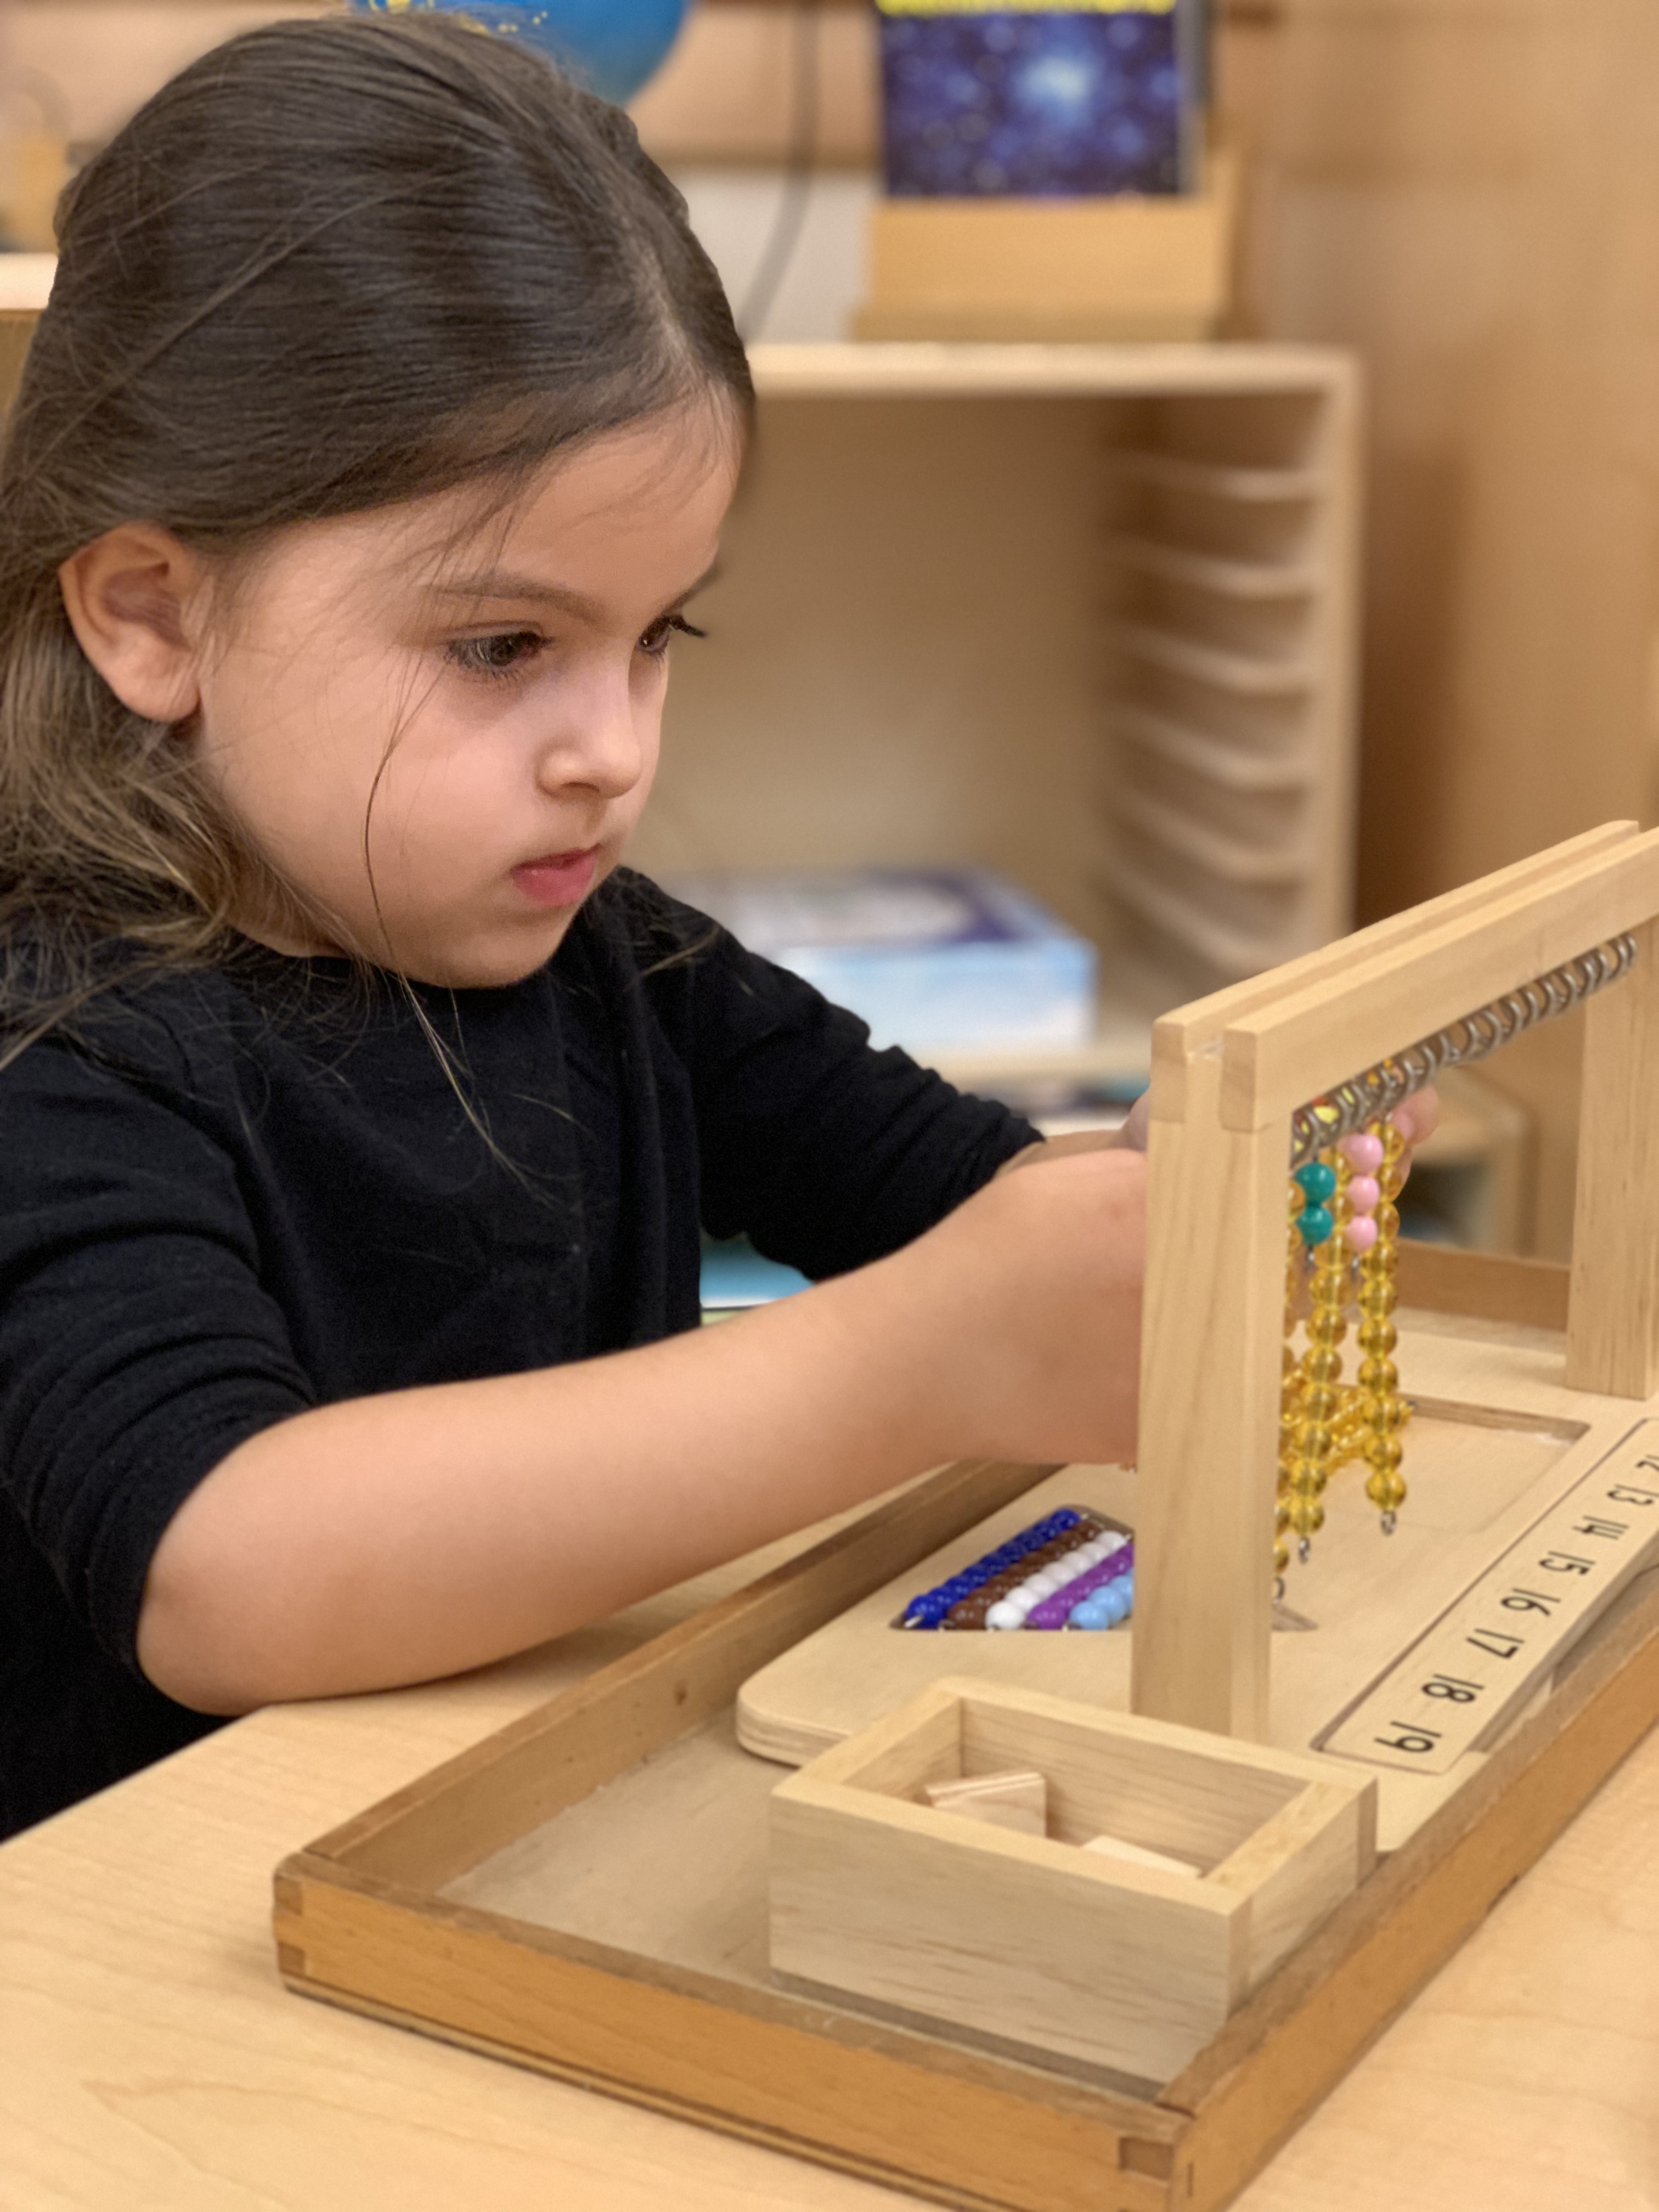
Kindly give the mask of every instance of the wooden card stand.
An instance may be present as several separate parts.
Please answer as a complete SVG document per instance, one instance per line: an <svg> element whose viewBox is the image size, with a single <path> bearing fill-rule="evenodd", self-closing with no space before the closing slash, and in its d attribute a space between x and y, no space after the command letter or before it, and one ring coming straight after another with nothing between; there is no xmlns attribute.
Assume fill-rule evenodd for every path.
<svg viewBox="0 0 1659 2212"><path fill-rule="evenodd" d="M943 1471L288 1859L276 1876L278 1964L295 1989L948 2203L1002 2212L1209 2212L1235 2194L1560 1831L1659 1716L1659 1196L1644 1114L1659 1032L1659 838L1616 824L1175 1015L1159 1028L1153 1097L1151 1231L1133 1632L1064 1637L897 1634L890 1600L1059 1492L1085 1485L1115 1515L1124 1472L971 1464ZM1293 1108L1480 1005L1623 933L1638 940L1634 971L1591 1000L1575 1267L1406 1252L1401 1363L1424 1445L1400 1534L1347 1555L1328 1527L1290 1599L1328 1627L1274 1635L1270 1575L1285 1232L1285 1123ZM768 1829L780 1771L738 1742L737 1699L782 1726L793 1697L757 1695L815 1637L847 1632L856 1627L862 1697L890 1650L961 1680L942 1692L912 1675L888 1698L933 1700L916 1720L885 1721L886 1782L850 1742L827 1796L809 1775L782 1782L781 1803L904 1839L920 1822L969 1890L1025 1922L1042 1887L1085 1919L1126 1895L1182 1900L1215 1934L1226 1836L1198 1836L1172 1794L1155 1820L1081 1784L1076 1744L1161 1741L1197 1762L1300 1775L1352 1808L1376 1790L1391 1850L1369 1877L1358 1832L1340 1846L1353 1875L1280 1925L1285 1941L1213 1946L1203 2045L1124 2033L1127 2003L1101 2028L1022 1989L1018 2017L979 2003L972 1960L950 2002L897 2002L884 1939L866 1942L866 1986L823 1916L894 1905L878 1866L851 1900L812 1886L811 1945L781 1949L814 1993L779 1986L769 1951ZM1041 1774L1046 1835L1022 1835L921 1802L930 1784ZM1053 1712L1054 1684L999 1684L982 1671L991 1648L1072 1647L1065 1665L1124 1674ZM1238 1844L1251 1912L1288 1865L1271 1832L1283 1803ZM1299 1653L1341 1627L1346 1673L1337 1711ZM1087 1930L1074 1935L1083 1981L1133 1947ZM1122 1846L1190 1862L1196 1874L1089 1850L1092 1823ZM847 1711L816 1738L850 1735L873 1717Z"/></svg>

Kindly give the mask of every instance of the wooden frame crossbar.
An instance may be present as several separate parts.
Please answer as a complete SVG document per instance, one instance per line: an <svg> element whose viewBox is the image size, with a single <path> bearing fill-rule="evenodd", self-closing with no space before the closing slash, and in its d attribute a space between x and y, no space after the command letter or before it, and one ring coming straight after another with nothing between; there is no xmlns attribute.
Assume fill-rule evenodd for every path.
<svg viewBox="0 0 1659 2212"><path fill-rule="evenodd" d="M1288 1124L1294 1108L1607 939L1630 933L1638 946L1633 973L1589 1001L1567 1360L1571 1388L1644 1399L1659 1385L1659 1160L1653 1103L1659 1070L1659 835L1612 823L1168 1017L1155 1030L1149 1150L1151 1226L1143 1341L1133 1710L1225 1734L1264 1739L1268 1723L1272 1541L1277 1460Z"/></svg>
<svg viewBox="0 0 1659 2212"><path fill-rule="evenodd" d="M1533 1029L1576 1009L1598 991L1623 978L1635 962L1638 948L1634 936L1625 933L1469 1013L1343 1083L1292 1113L1291 1164L1293 1170L1346 1136L1359 1131L1448 1071L1475 1065Z"/></svg>

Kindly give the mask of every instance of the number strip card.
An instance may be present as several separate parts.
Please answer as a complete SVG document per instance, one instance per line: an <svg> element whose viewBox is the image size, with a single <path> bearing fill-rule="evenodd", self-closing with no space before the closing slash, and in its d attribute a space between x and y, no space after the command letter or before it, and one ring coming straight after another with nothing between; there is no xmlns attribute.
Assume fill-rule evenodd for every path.
<svg viewBox="0 0 1659 2212"><path fill-rule="evenodd" d="M1591 1621L1641 1570L1659 1561L1659 1421L1640 1423L1487 1571L1316 1747L1340 1756L1404 1771L1443 1775L1519 1708Z"/></svg>

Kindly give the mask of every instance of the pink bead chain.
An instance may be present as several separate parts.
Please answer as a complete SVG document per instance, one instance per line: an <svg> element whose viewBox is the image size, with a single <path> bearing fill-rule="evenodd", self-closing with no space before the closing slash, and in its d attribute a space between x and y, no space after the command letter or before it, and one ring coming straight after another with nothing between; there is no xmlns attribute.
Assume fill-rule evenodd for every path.
<svg viewBox="0 0 1659 2212"><path fill-rule="evenodd" d="M1376 1173L1383 1162L1382 1140L1366 1131L1345 1138L1340 1148L1352 1170L1346 1186L1349 1216L1343 1232L1345 1244L1354 1253L1363 1255L1376 1244L1378 1231L1374 1217L1382 1195Z"/></svg>

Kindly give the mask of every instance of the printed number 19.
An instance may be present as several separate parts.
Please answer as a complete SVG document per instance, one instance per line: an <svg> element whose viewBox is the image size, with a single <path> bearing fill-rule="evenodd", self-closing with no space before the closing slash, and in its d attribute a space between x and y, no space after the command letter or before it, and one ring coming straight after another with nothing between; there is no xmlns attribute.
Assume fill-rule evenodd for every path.
<svg viewBox="0 0 1659 2212"><path fill-rule="evenodd" d="M1420 1755L1431 1752L1440 1741L1440 1732L1431 1729L1409 1728L1397 1721L1390 1724L1397 1733L1391 1737L1378 1737L1375 1741L1384 1747L1411 1754Z"/></svg>

